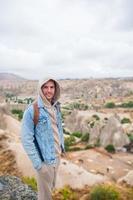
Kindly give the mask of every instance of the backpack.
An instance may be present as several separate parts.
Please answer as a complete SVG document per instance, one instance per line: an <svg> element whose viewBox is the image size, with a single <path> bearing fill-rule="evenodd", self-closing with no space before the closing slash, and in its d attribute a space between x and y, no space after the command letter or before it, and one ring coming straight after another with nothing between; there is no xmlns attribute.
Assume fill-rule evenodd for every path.
<svg viewBox="0 0 133 200"><path fill-rule="evenodd" d="M38 105L36 100L33 104L34 114L33 120L34 122L34 126L36 126L38 122L39 118L39 110ZM59 101L56 105L57 110L60 112L61 112L60 105Z"/></svg>
<svg viewBox="0 0 133 200"><path fill-rule="evenodd" d="M33 104L34 114L33 120L34 124L34 132L39 119L39 110L38 105L36 100ZM44 160L39 146L35 135L34 133L34 143L38 151L38 153L42 162L44 162Z"/></svg>
<svg viewBox="0 0 133 200"><path fill-rule="evenodd" d="M36 100L33 104L34 114L33 122L34 120L34 126L36 126L38 122L39 116L39 110L38 105Z"/></svg>

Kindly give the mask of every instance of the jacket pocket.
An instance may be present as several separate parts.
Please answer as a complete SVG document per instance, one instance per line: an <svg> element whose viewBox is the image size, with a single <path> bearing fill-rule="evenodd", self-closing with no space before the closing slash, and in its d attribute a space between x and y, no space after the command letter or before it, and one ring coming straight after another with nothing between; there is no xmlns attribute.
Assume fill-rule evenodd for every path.
<svg viewBox="0 0 133 200"><path fill-rule="evenodd" d="M48 124L47 119L40 119L38 122L38 127L40 130L41 131L48 129Z"/></svg>

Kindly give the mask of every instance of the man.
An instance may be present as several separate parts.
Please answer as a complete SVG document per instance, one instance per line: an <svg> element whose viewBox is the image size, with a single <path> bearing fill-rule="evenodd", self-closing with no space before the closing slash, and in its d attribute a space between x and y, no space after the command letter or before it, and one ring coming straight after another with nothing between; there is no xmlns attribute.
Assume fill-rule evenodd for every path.
<svg viewBox="0 0 133 200"><path fill-rule="evenodd" d="M37 173L38 196L38 200L51 200L52 198L51 193L55 185L57 171L60 161L60 156L63 151L64 153L64 142L62 125L61 120L60 106L58 100L60 96L60 88L59 84L56 80L52 79L44 79L39 82L39 92L38 96L37 103L39 114L37 121L37 124L35 124L34 119L34 113L35 111L33 103L26 109L23 116L22 125L22 143L26 152L31 160L35 169L36 169Z"/></svg>

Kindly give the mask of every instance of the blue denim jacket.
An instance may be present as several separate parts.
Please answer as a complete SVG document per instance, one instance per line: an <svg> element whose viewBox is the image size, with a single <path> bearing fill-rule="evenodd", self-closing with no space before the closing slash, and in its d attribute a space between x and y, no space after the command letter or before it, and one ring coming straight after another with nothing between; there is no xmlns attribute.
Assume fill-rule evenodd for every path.
<svg viewBox="0 0 133 200"><path fill-rule="evenodd" d="M56 158L54 140L53 131L49 114L47 110L44 106L44 104L40 96L39 96L37 101L39 109L39 117L37 125L35 126L33 121L34 115L34 109L32 104L26 109L23 116L22 125L22 130L21 139L23 146L25 150L32 162L35 169L39 170L42 166L43 163L40 157L37 149L34 142L34 134L36 135L36 139L42 154L45 163L48 164L52 164L56 163ZM54 105L56 107L57 127L58 125L60 145L63 152L64 150L64 141L62 125L61 114L58 108L58 106Z"/></svg>

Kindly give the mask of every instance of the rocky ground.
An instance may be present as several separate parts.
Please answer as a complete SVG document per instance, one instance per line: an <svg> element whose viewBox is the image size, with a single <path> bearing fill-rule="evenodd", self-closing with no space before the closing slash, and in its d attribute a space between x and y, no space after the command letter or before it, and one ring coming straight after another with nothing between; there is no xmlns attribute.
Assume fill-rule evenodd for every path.
<svg viewBox="0 0 133 200"><path fill-rule="evenodd" d="M31 199L33 200L37 200L37 192L33 190L32 189L31 187L23 183L18 177L12 176L1 176L0 179L0 200L27 200ZM53 196L53 200L91 200L90 195L93 189L93 187L89 187L87 186L82 189L73 189L68 186L67 186L64 188L59 190L55 190L52 195ZM103 186L106 187L113 187L119 194L119 200L132 200L133 198L133 190L132 188L118 185L114 185L112 186L109 184L107 184ZM111 198L107 199L109 200Z"/></svg>
<svg viewBox="0 0 133 200"><path fill-rule="evenodd" d="M1 148L0 155L0 176L3 175L9 174L12 175L20 176L22 175L19 169L18 168L16 160L16 158L13 151L9 148L8 144L9 136L8 138L7 133L2 130L0 130L0 150Z"/></svg>
<svg viewBox="0 0 133 200"><path fill-rule="evenodd" d="M32 199L33 200L37 200L37 193L34 191L29 187L23 183L22 183L21 179L17 178L19 177L11 176L0 176L0 200L28 200Z"/></svg>

